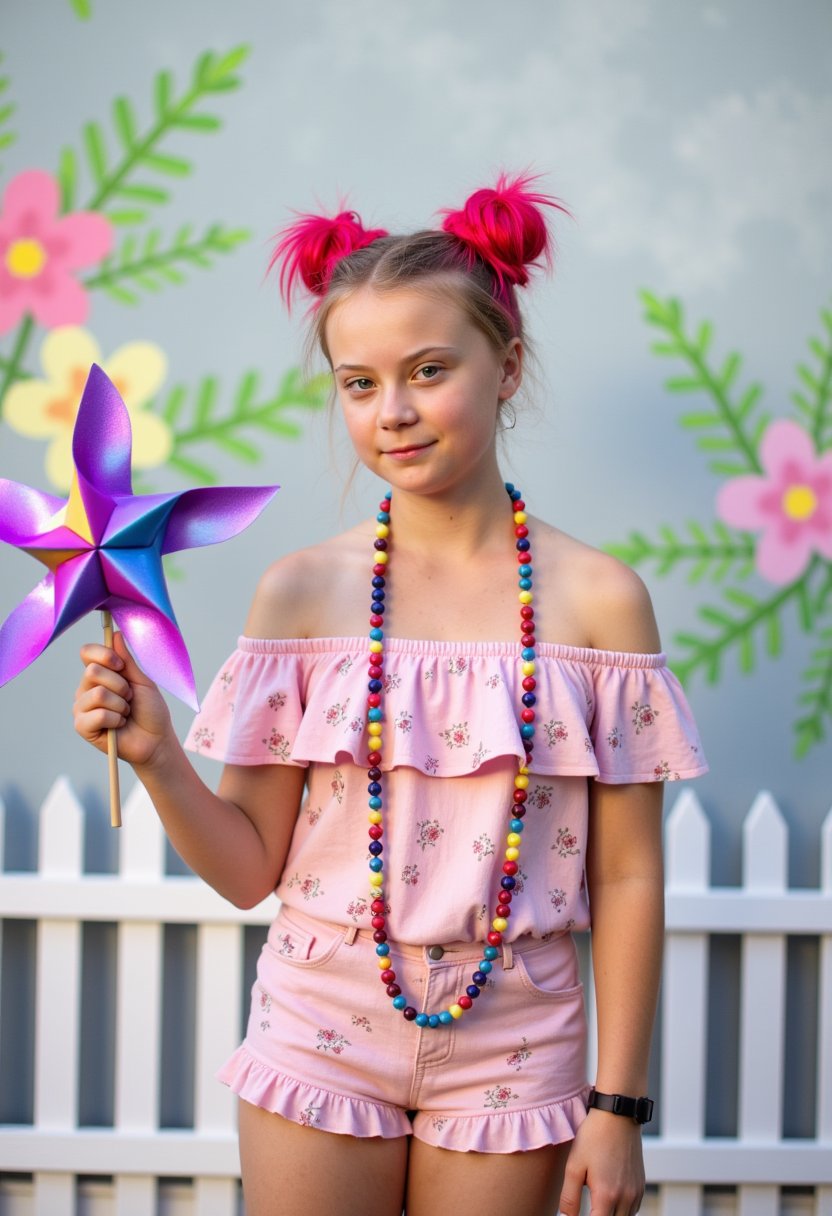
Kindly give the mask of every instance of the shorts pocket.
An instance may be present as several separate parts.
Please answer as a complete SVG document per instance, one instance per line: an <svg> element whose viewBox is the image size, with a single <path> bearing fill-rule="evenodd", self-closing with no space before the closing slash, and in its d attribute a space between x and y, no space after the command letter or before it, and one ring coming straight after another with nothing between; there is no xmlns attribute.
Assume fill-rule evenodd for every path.
<svg viewBox="0 0 832 1216"><path fill-rule="evenodd" d="M303 925L293 920L291 913L281 911L270 928L264 951L270 956L292 967L311 968L321 966L333 958L345 940L345 931L343 927L323 921L313 925L310 921Z"/></svg>
<svg viewBox="0 0 832 1216"><path fill-rule="evenodd" d="M529 950L514 953L514 965L523 986L531 996L551 1001L567 1000L583 993L583 987L579 977L577 955L572 937L567 935Z"/></svg>

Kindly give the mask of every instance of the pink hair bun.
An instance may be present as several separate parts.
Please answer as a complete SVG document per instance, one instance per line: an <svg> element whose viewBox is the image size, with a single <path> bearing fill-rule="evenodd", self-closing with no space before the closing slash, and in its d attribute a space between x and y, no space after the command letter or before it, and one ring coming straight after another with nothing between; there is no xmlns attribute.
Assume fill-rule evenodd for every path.
<svg viewBox="0 0 832 1216"><path fill-rule="evenodd" d="M455 236L484 261L494 270L501 289L510 284L524 287L529 277L527 268L539 264L541 259L550 265L553 245L542 207L555 207L566 212L565 207L555 199L530 188L536 177L526 174L512 179L501 173L495 187L479 189L468 198L461 210L443 209L443 230Z"/></svg>
<svg viewBox="0 0 832 1216"><path fill-rule="evenodd" d="M333 217L299 214L296 220L281 231L269 264L269 272L276 264L281 263L279 282L281 294L288 305L299 281L315 296L325 295L335 266L345 257L389 233L382 229L365 229L355 211L343 211Z"/></svg>

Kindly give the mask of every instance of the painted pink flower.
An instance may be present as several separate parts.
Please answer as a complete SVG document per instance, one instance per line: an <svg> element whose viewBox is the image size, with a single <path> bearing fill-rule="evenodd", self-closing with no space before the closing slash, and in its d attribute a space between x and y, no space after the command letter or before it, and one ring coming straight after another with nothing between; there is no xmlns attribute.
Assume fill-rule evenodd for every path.
<svg viewBox="0 0 832 1216"><path fill-rule="evenodd" d="M5 190L0 218L0 334L9 331L29 312L45 327L84 323L90 310L87 292L74 276L74 271L98 262L110 251L113 239L112 225L105 217L93 212L79 212L61 216L59 212L60 201L58 184L50 174L39 170L28 170L14 177Z"/></svg>
<svg viewBox="0 0 832 1216"><path fill-rule="evenodd" d="M832 560L832 450L817 456L809 436L796 422L781 420L771 424L763 436L760 455L765 474L740 476L726 483L718 494L716 507L718 516L729 525L748 530L764 529L757 547L756 562L759 573L771 583L787 584L801 575L815 551Z"/></svg>

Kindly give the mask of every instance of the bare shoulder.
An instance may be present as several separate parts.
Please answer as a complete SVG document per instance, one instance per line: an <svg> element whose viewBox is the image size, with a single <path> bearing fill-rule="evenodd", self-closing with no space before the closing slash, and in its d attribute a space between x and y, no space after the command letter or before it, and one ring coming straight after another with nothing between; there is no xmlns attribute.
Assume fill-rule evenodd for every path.
<svg viewBox="0 0 832 1216"><path fill-rule="evenodd" d="M367 564L366 553L373 543L366 538L370 527L368 523L304 549L293 552L273 562L260 578L245 625L245 634L250 637L269 639L338 636L350 636L363 630L366 622ZM365 608L362 618L360 606Z"/></svg>
<svg viewBox="0 0 832 1216"><path fill-rule="evenodd" d="M640 576L630 567L613 556L591 546L550 525L543 525L541 541L536 547L556 572L559 587L564 594L572 617L579 622L584 645L597 649L641 653L657 653L661 648L659 633L649 592Z"/></svg>

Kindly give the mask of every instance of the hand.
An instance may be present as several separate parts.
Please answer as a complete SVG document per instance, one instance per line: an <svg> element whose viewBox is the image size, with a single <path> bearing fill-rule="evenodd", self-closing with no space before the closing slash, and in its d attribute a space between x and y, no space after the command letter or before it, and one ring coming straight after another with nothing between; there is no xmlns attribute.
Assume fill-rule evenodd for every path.
<svg viewBox="0 0 832 1216"><path fill-rule="evenodd" d="M642 1149L641 1128L632 1120L591 1108L577 1133L568 1157L559 1207L564 1216L579 1216L582 1189L585 1184L590 1190L591 1216L632 1216L639 1211L644 1192L645 1180Z"/></svg>
<svg viewBox="0 0 832 1216"><path fill-rule="evenodd" d="M129 652L122 634L115 633L113 649L97 644L87 644L80 649L85 671L76 693L73 709L75 731L101 751L107 751L107 730L113 728L117 729L118 753L120 758L136 766L158 763L164 752L166 743L173 737L173 729L168 708L157 686L142 672Z"/></svg>

